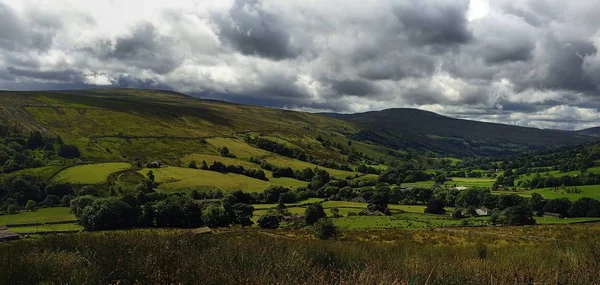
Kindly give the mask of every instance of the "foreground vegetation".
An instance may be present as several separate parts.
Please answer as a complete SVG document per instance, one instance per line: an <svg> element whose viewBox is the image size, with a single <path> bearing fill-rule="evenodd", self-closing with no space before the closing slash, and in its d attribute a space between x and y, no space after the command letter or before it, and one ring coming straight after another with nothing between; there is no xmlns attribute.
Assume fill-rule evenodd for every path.
<svg viewBox="0 0 600 285"><path fill-rule="evenodd" d="M0 274L5 284L64 283L81 284L198 284L266 284L471 284L592 284L600 282L598 238L600 231L598 226L539 226L532 228L459 228L450 230L345 232L337 242L314 240L301 231L281 230L277 231L231 230L201 236L185 230L145 230L48 236L0 245Z"/></svg>

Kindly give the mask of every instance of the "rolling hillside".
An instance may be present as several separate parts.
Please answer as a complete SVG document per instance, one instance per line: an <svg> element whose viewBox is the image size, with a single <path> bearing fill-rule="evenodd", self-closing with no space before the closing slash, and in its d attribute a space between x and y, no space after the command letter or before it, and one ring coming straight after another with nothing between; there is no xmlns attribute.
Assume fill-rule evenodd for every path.
<svg viewBox="0 0 600 285"><path fill-rule="evenodd" d="M577 134L583 135L596 137L600 137L600 127L593 127L591 128L584 129L582 130L576 131Z"/></svg>
<svg viewBox="0 0 600 285"><path fill-rule="evenodd" d="M342 119L356 123L364 128L377 131L362 131L356 137L368 141L372 141L390 146L423 148L439 152L462 156L471 155L500 155L513 153L525 150L539 150L564 145L579 144L592 141L595 139L582 134L553 130L548 130L466 120L447 117L431 112L415 109L387 109L387 110L353 114L324 114L331 117Z"/></svg>
<svg viewBox="0 0 600 285"><path fill-rule="evenodd" d="M315 114L235 104L212 100L202 100L174 92L130 89L32 92L0 92L0 117L20 125L26 130L39 130L47 134L60 136L65 142L77 145L87 161L130 161L134 159L144 161L159 159L174 164L181 164L182 157L195 153L211 155L218 155L218 144L205 143L207 139L218 138L232 139L234 144L246 145L243 138L247 135L261 136L299 150L318 159L348 163L348 153L357 153L362 161L379 161L384 163L393 160L403 161L416 159L423 154L454 156L482 155L489 156L512 154L525 150L538 150L593 141L592 137L568 132L519 127L450 118L433 113L414 109L394 109L356 114ZM264 155L264 153L243 153L245 158ZM347 144L350 138L353 145Z"/></svg>

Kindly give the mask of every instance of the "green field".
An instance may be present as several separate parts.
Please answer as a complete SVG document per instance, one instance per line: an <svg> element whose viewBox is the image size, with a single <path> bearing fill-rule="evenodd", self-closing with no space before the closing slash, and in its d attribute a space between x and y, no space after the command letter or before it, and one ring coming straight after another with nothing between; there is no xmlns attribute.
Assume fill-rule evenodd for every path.
<svg viewBox="0 0 600 285"><path fill-rule="evenodd" d="M71 212L70 208L66 207L56 207L52 208L40 208L35 211L31 212L22 212L18 214L6 215L0 215L0 225L20 224L39 223L57 222L64 221L72 221L77 219Z"/></svg>
<svg viewBox="0 0 600 285"><path fill-rule="evenodd" d="M57 182L77 184L101 184L106 182L110 174L123 170L131 169L132 165L128 163L101 163L97 164L91 164L74 166L61 171L53 180Z"/></svg>
<svg viewBox="0 0 600 285"><path fill-rule="evenodd" d="M468 188L473 187L479 187L488 188L492 187L496 179L484 178L468 178L456 177L452 177L450 181L446 181L443 185L450 185L463 186Z"/></svg>
<svg viewBox="0 0 600 285"><path fill-rule="evenodd" d="M230 153L234 154L237 158L246 159L252 157L256 157L260 158L272 155L272 153L249 145L243 141L235 139L227 138L211 138L207 140L209 143L217 148L227 147L229 149Z"/></svg>
<svg viewBox="0 0 600 285"><path fill-rule="evenodd" d="M573 224L577 223L594 222L600 222L600 218L590 218L586 217L576 218L568 218L548 217L534 217L536 221L537 224Z"/></svg>
<svg viewBox="0 0 600 285"><path fill-rule="evenodd" d="M83 227L77 224L73 223L69 223L65 224L54 224L48 225L48 224L36 226L14 227L8 228L15 233L24 234L41 233L45 232L66 231L79 231L83 230Z"/></svg>
<svg viewBox="0 0 600 285"><path fill-rule="evenodd" d="M537 193L541 195L546 199L567 198L572 201L575 201L583 197L587 197L596 199L600 200L600 185L588 185L586 186L579 186L567 187L570 188L575 188L580 189L583 193L567 193L565 189L561 188L546 188L536 189L525 191L515 193L525 197L531 197L531 193Z"/></svg>
<svg viewBox="0 0 600 285"><path fill-rule="evenodd" d="M225 174L212 171L175 167L168 167L157 169L143 169L138 172L145 176L149 170L152 170L155 176L155 181L160 183L159 190L171 192L197 190L201 191L205 190L220 189L224 191L242 190L246 192L261 192L271 185L276 185L290 188L294 188L307 185L307 183L293 179L285 178L270 179L270 181L265 181L231 173Z"/></svg>

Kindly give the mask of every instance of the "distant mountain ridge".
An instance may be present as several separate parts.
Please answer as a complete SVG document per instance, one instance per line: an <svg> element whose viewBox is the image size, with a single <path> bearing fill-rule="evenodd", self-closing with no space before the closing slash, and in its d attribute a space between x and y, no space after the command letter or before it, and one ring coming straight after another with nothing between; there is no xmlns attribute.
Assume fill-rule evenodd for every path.
<svg viewBox="0 0 600 285"><path fill-rule="evenodd" d="M600 126L596 127L594 127L581 130L577 131L575 131L577 134L591 136L600 138Z"/></svg>
<svg viewBox="0 0 600 285"><path fill-rule="evenodd" d="M448 117L424 110L404 108L396 108L378 111L350 114L323 113L324 115L341 119L356 123L363 128L385 132L388 136L383 143L392 145L397 144L400 148L407 139L422 146L433 150L461 155L491 155L506 154L522 150L538 150L565 145L580 144L597 140L589 135L583 133L554 130L547 130L509 125L460 119ZM365 134L365 139L370 140L369 135ZM384 139L380 137L374 140Z"/></svg>

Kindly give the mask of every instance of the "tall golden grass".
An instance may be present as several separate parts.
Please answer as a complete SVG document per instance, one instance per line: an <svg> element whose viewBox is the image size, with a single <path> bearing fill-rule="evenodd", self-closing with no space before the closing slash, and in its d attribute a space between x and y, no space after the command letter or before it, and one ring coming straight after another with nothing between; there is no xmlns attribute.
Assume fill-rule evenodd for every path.
<svg viewBox="0 0 600 285"><path fill-rule="evenodd" d="M339 241L322 241L311 238L309 233L302 231L231 230L211 235L196 235L186 230L139 230L63 235L52 235L0 245L0 284L278 284L600 284L600 253L598 229L587 226L538 227L522 228L496 228L346 232ZM570 238L564 240L564 233L570 233Z"/></svg>

